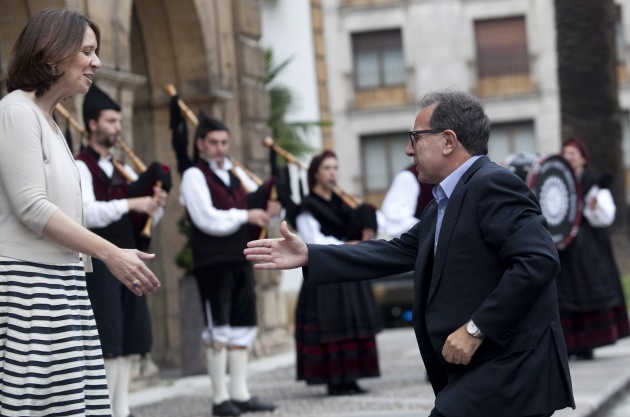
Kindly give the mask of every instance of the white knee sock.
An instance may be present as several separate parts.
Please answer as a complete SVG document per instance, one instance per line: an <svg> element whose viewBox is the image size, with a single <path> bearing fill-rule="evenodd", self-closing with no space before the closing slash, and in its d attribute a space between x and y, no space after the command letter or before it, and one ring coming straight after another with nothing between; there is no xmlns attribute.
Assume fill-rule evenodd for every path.
<svg viewBox="0 0 630 417"><path fill-rule="evenodd" d="M224 347L218 351L212 348L206 348L206 355L208 371L212 382L213 398L214 405L230 399L227 389L226 379L227 377L227 349Z"/></svg>
<svg viewBox="0 0 630 417"><path fill-rule="evenodd" d="M130 356L122 356L118 358L119 364L117 383L116 382L114 400L112 405L115 417L128 417L131 413L129 408L128 399L132 362Z"/></svg>
<svg viewBox="0 0 630 417"><path fill-rule="evenodd" d="M115 389L117 382L119 370L119 363L118 358L105 358L104 361L106 376L108 391L112 408L115 400Z"/></svg>
<svg viewBox="0 0 630 417"><path fill-rule="evenodd" d="M251 397L248 389L247 380L247 373L248 351L247 349L237 349L233 350L229 350L228 355L230 379L230 391L232 398L238 401L248 401Z"/></svg>

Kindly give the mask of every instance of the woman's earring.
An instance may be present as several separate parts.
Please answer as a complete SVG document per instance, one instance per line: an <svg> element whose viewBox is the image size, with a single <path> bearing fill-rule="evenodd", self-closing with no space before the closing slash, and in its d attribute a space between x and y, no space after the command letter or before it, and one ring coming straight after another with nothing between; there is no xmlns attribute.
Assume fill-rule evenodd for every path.
<svg viewBox="0 0 630 417"><path fill-rule="evenodd" d="M56 68L55 66L51 66L51 68L53 76L56 76Z"/></svg>

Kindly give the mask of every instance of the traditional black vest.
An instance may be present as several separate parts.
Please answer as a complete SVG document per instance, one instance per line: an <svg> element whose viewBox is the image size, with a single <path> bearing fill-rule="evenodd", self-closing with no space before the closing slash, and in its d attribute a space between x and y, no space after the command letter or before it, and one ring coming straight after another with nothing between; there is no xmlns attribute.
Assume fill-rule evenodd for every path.
<svg viewBox="0 0 630 417"><path fill-rule="evenodd" d="M416 209L415 213L415 217L419 219L427 205L434 199L432 191L435 185L422 182L419 182L420 188L420 192L418 197ZM413 173L416 178L418 178L418 171L415 165L412 165L406 169Z"/></svg>
<svg viewBox="0 0 630 417"><path fill-rule="evenodd" d="M201 231L191 219L191 244L195 267L202 267L214 264L227 262L244 261L245 257L242 252L248 242L248 225L244 223L234 234L227 236L211 236ZM229 187L211 170L207 162L202 160L195 165L204 174L214 207L220 210L239 209L247 209L247 194L237 176L230 172L230 183Z"/></svg>
<svg viewBox="0 0 630 417"><path fill-rule="evenodd" d="M78 155L76 159L84 162L88 168L92 176L94 193L97 201L109 201L117 199L124 199L128 198L128 185L125 178L115 168L111 178L99 167L98 162L100 155L89 146ZM129 216L125 214L119 220L108 225L102 228L94 228L90 230L107 240L122 248L136 248L133 226Z"/></svg>

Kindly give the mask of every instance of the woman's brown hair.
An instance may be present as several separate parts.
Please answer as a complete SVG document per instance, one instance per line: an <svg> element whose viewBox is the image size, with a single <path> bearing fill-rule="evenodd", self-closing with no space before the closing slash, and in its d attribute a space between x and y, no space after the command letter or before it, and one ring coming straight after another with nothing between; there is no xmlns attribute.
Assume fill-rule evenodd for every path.
<svg viewBox="0 0 630 417"><path fill-rule="evenodd" d="M319 167L326 158L333 158L337 159L336 155L333 151L329 150L324 150L323 152L316 156L312 159L307 172L307 178L309 189L311 192L315 186L317 182L315 177L318 171Z"/></svg>
<svg viewBox="0 0 630 417"><path fill-rule="evenodd" d="M9 60L7 75L7 86L9 92L18 89L26 91L35 91L35 96L41 96L47 91L60 79L63 74L57 74L55 69L58 65L71 59L81 50L86 28L90 27L96 35L97 45L100 45L100 31L97 24L80 13L69 9L53 9L49 8L38 13L30 19L16 41ZM98 46L96 51L98 55Z"/></svg>

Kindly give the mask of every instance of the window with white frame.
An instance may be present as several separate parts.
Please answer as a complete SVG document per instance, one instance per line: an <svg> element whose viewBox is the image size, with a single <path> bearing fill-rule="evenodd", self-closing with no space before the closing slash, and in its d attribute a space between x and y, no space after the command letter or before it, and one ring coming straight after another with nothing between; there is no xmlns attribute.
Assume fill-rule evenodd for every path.
<svg viewBox="0 0 630 417"><path fill-rule="evenodd" d="M624 166L626 170L630 169L630 112L626 111L622 111L621 118L622 149L623 153Z"/></svg>
<svg viewBox="0 0 630 417"><path fill-rule="evenodd" d="M526 153L537 153L533 121L518 121L520 122L498 123L492 125L488 146L488 155L490 159L497 163L501 164L510 155L521 152Z"/></svg>
<svg viewBox="0 0 630 417"><path fill-rule="evenodd" d="M617 13L615 25L615 40L617 63L619 65L623 65L625 62L625 49L624 32L622 15L621 6L617 6Z"/></svg>
<svg viewBox="0 0 630 417"><path fill-rule="evenodd" d="M386 191L397 173L412 163L411 157L406 156L405 151L409 138L407 132L396 132L392 133L365 136L361 136L362 161L362 174L364 191L367 193L374 193Z"/></svg>
<svg viewBox="0 0 630 417"><path fill-rule="evenodd" d="M477 70L479 78L525 74L529 74L529 60L525 20L525 16L516 16L496 19L480 20L474 22L477 54Z"/></svg>
<svg viewBox="0 0 630 417"><path fill-rule="evenodd" d="M402 45L400 29L357 33L352 34L352 43L354 62L354 71L355 85L357 89L370 89L404 85L406 81L406 73Z"/></svg>

